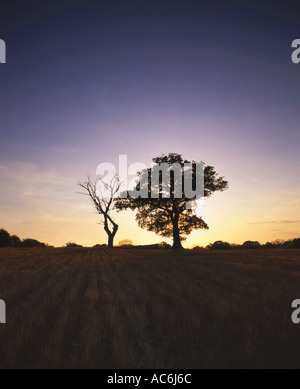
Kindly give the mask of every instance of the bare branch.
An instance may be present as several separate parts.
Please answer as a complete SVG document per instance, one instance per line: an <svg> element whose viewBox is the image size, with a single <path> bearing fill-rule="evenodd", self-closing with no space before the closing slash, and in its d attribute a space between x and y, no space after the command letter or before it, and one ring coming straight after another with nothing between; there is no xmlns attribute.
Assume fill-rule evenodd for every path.
<svg viewBox="0 0 300 389"><path fill-rule="evenodd" d="M113 200L116 194L118 193L121 186L118 175L116 173L108 184L99 176L96 182L92 182L89 176L88 176L86 181L82 182L78 181L77 185L82 188L86 192L76 192L88 196L89 196L98 214L102 216L104 220L99 223L99 224L103 225L106 232L108 236L108 246L111 247L113 246L113 240L118 230L118 226L112 218L110 214L113 207ZM102 188L106 189L107 194L103 193ZM103 185L99 185L100 182Z"/></svg>

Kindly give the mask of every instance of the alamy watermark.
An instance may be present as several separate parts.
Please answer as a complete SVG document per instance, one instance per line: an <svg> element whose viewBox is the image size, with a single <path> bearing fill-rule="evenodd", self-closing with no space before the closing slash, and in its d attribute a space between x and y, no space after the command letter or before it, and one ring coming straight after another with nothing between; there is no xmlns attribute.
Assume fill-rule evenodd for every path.
<svg viewBox="0 0 300 389"><path fill-rule="evenodd" d="M299 64L300 62L300 39L295 39L292 43L292 48L293 48L297 49L293 51L292 56L292 62L295 64Z"/></svg>
<svg viewBox="0 0 300 389"><path fill-rule="evenodd" d="M181 163L174 163L171 165L167 163L152 163L150 170L146 165L140 162L134 163L128 166L128 160L127 155L119 155L119 166L118 171L113 163L104 162L99 164L96 170L96 175L102 179L97 182L97 195L103 197L105 193L109 195L106 185L110 185L117 176L121 185L119 191L113 195L114 198L126 198L129 196L134 199L141 198L150 198L157 199L161 197L166 199L171 198L171 191L172 189L174 198L179 199L183 198L187 199L186 204L186 209L192 209L195 201L204 198L204 162L183 163L183 167ZM129 183L128 175L136 175ZM173 180L171 177L171 172L173 172ZM149 189L149 182L152 184ZM137 177L137 172L141 173Z"/></svg>
<svg viewBox="0 0 300 389"><path fill-rule="evenodd" d="M6 324L6 305L4 301L2 300L0 300L0 324Z"/></svg>
<svg viewBox="0 0 300 389"><path fill-rule="evenodd" d="M292 302L292 308L295 309L292 314L292 322L295 324L300 324L300 299L297 299Z"/></svg>
<svg viewBox="0 0 300 389"><path fill-rule="evenodd" d="M4 40L0 39L0 63L6 63L6 44Z"/></svg>

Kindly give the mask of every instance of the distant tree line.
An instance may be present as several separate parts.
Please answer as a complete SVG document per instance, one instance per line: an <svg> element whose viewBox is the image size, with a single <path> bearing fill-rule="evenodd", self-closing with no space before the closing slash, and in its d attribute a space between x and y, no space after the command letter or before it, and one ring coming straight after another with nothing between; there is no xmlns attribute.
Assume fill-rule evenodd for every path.
<svg viewBox="0 0 300 389"><path fill-rule="evenodd" d="M232 249L264 249L273 248L296 249L300 249L300 238L296 238L296 239L284 241L285 240L277 240L263 244L257 241L246 241L242 244L232 244L220 240L210 244L205 247L197 245L192 248L196 250L200 249L221 250ZM173 247L166 242L162 242L154 244L142 245L134 245L130 239L121 240L115 248L123 248L146 249L169 249ZM83 247L83 246L73 243L68 242L64 247ZM105 248L110 247L106 244L96 244L93 248Z"/></svg>
<svg viewBox="0 0 300 389"><path fill-rule="evenodd" d="M239 249L262 249L275 248L296 249L300 249L300 238L297 238L285 241L280 239L262 244L257 241L252 241L250 240L246 241L242 244L232 244L219 240L204 247L198 246L194 246L193 249L204 248L214 250ZM22 240L16 235L11 235L4 229L0 229L0 248L8 247L17 248L47 247L50 246L37 240L28 238ZM125 239L120 241L117 247L124 248L158 249L168 249L173 247L165 242L148 245L134 245L130 239ZM84 246L71 242L67 242L64 247L78 247L82 248ZM98 244L93 247L96 248L107 248L108 244Z"/></svg>
<svg viewBox="0 0 300 389"><path fill-rule="evenodd" d="M74 242L67 242L64 247L71 248L77 248L75 247L79 248L83 248L83 246L78 244Z"/></svg>
<svg viewBox="0 0 300 389"><path fill-rule="evenodd" d="M46 247L47 245L38 241L34 239L26 239L22 240L16 235L11 235L4 229L0 229L0 247L11 247L16 248L21 247L25 248L38 247Z"/></svg>
<svg viewBox="0 0 300 389"><path fill-rule="evenodd" d="M169 244L163 241L155 244L141 245L134 245L132 241L129 239L125 239L121 241L120 241L117 247L115 248L129 248L148 249L169 249L173 247Z"/></svg>
<svg viewBox="0 0 300 389"><path fill-rule="evenodd" d="M264 244L261 244L257 241L249 241L251 240L246 241L242 244L231 244L227 242L221 241L217 241L206 246L207 249L217 250L232 249L248 249L271 248L282 248L299 249L300 247L300 238L295 238L297 239L287 240L288 241L280 240L276 240L272 242L268 242ZM199 248L199 246L197 246L193 248Z"/></svg>
<svg viewBox="0 0 300 389"><path fill-rule="evenodd" d="M124 249L128 248L128 249L132 248L137 249L171 249L172 247L171 245L163 241L155 244L141 245L134 245L132 241L129 239L125 239L121 241L120 241L116 247L114 248L120 248ZM92 247L94 248L108 248L108 244L97 244ZM68 247L83 247L81 246L75 245L77 246L65 246Z"/></svg>

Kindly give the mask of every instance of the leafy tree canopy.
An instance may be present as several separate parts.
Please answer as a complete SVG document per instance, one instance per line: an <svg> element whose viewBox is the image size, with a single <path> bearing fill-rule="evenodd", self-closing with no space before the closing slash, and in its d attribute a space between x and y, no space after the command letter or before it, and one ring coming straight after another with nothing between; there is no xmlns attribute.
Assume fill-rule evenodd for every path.
<svg viewBox="0 0 300 389"><path fill-rule="evenodd" d="M135 190L128 191L126 195L122 194L116 201L115 206L117 210L137 210L136 219L139 226L166 238L173 237L173 248L182 248L181 244L192 231L196 229L208 229L206 222L191 209L187 208L187 202L191 203L196 200L196 196L192 198L186 196L184 176L187 174L187 164L191 165L190 170L192 180L191 187L194 191L200 174L197 170L195 161L184 160L181 155L172 152L171 154L153 158L154 164L166 164L170 167L175 164L180 165L180 176L176 175L172 169L170 169L169 182L169 197L165 198L166 192L166 188L163 183L162 177L163 173L159 173L160 180L158 185L154 184L152 179L154 172L154 167L140 171L138 174L139 181ZM229 186L223 177L219 177L213 166L204 166L204 197L208 198L216 191L223 191ZM182 195L178 199L176 189L181 186L182 190ZM146 194L149 196L135 196L137 190L140 193ZM147 177L147 179L142 181L141 177ZM154 194L157 198L152 198Z"/></svg>

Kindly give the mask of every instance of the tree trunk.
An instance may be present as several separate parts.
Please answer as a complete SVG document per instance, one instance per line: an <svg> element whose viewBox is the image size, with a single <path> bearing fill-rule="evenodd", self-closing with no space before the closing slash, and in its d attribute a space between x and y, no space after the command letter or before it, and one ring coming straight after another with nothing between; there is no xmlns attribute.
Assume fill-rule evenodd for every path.
<svg viewBox="0 0 300 389"><path fill-rule="evenodd" d="M181 242L180 235L179 227L178 226L179 218L175 216L174 220L173 221L173 244L172 248L175 249L183 249Z"/></svg>
<svg viewBox="0 0 300 389"><path fill-rule="evenodd" d="M108 246L109 248L113 248L113 244L114 238L118 230L118 225L111 219L109 215L105 215L105 226L104 228L108 236ZM110 230L108 224L108 222L109 220L112 225L113 229L112 231Z"/></svg>
<svg viewBox="0 0 300 389"><path fill-rule="evenodd" d="M113 234L109 234L108 237L108 246L109 248L113 248L113 242L114 238Z"/></svg>

